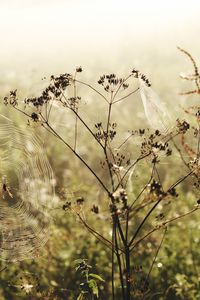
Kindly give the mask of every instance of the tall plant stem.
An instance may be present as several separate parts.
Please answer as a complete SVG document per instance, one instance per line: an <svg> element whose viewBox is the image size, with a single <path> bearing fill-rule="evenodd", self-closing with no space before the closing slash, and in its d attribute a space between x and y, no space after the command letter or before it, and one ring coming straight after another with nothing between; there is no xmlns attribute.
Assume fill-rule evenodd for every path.
<svg viewBox="0 0 200 300"><path fill-rule="evenodd" d="M122 299L125 300L126 300L125 291L124 283L123 274L122 266L121 261L120 254L119 254L118 237L116 233L115 236L115 251L117 259L118 267L119 269L120 283L122 291ZM113 219L113 223L114 221L116 225L117 225L115 217L117 216L114 216Z"/></svg>
<svg viewBox="0 0 200 300"><path fill-rule="evenodd" d="M126 300L130 300L131 299L130 296L131 296L130 293L131 284L130 283L130 247L127 245L125 249L125 253L126 267Z"/></svg>
<svg viewBox="0 0 200 300"><path fill-rule="evenodd" d="M111 257L112 269L111 279L112 285L112 300L115 300L115 291L114 276L114 272L115 274L114 270L115 266L114 267L114 262L115 246L115 241L116 229L116 225L113 221L112 232L112 259Z"/></svg>

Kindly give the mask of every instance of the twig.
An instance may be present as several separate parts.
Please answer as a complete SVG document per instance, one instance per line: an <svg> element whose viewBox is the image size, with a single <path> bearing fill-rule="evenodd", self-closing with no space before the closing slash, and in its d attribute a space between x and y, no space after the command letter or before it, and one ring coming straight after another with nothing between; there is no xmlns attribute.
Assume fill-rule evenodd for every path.
<svg viewBox="0 0 200 300"><path fill-rule="evenodd" d="M109 196L110 194L110 193L106 186L105 185L102 181L94 171L88 164L74 149L59 135L52 127L47 121L46 123L47 127L52 131L50 132L53 132L55 136L65 144L74 154L89 170L94 176L98 181L107 193Z"/></svg>
<svg viewBox="0 0 200 300"><path fill-rule="evenodd" d="M151 230L142 237L136 241L130 251L131 251L139 244L145 239L149 236L156 231L160 230L162 228L170 223L171 223L178 220L179 219L180 219L187 216L188 215L189 215L200 209L199 205L198 207L197 205L196 207L189 211L184 214L180 215L176 217L172 218L169 220L162 222L160 226L157 226Z"/></svg>
<svg viewBox="0 0 200 300"><path fill-rule="evenodd" d="M125 99L135 93L139 90L139 87L137 88L125 96L119 99L114 101L113 104L115 104Z"/></svg>
<svg viewBox="0 0 200 300"><path fill-rule="evenodd" d="M145 185L141 191L132 203L130 207L130 211L133 207L133 206L143 193L149 185L153 177L154 170L155 166L155 164L154 162L152 169L151 175L149 180Z"/></svg>
<svg viewBox="0 0 200 300"><path fill-rule="evenodd" d="M167 226L164 230L164 232L160 243L157 249L151 265L148 273L145 279L144 284L144 291L146 287L146 283L147 284L151 273L156 260L159 252L162 246L167 230Z"/></svg>
<svg viewBox="0 0 200 300"><path fill-rule="evenodd" d="M105 96L92 86L91 85L84 82L76 79L75 81L88 87L94 91L98 94L108 103L109 103L109 102Z"/></svg>
<svg viewBox="0 0 200 300"><path fill-rule="evenodd" d="M103 245L105 245L111 249L112 249L113 245L112 242L107 239L102 235L88 225L80 215L79 213L75 212L77 216L78 216L80 220L83 224L91 233L95 235L96 238L101 239L99 240L105 244Z"/></svg>
<svg viewBox="0 0 200 300"><path fill-rule="evenodd" d="M143 155L137 158L129 167L126 171L125 173L122 177L121 182L123 182L123 181L129 172L138 162L147 157L152 153L150 152L148 153ZM120 184L120 182L115 189L116 190L119 188Z"/></svg>
<svg viewBox="0 0 200 300"><path fill-rule="evenodd" d="M74 150L76 151L77 142L78 128L78 120L77 115L78 113L78 105L77 108L75 107L75 110L77 113L75 116L75 127L74 142ZM75 81L76 77L76 72L75 70L74 81L73 79L74 89L74 94L75 104L76 106L76 95L77 97L76 85Z"/></svg>
<svg viewBox="0 0 200 300"><path fill-rule="evenodd" d="M170 187L165 194L160 196L158 200L149 211L144 218L138 227L135 233L129 243L129 246L131 246L133 242L139 233L141 229L151 214L158 205L166 196L169 191L174 188L188 177L194 172L192 171L190 172L184 176L180 178L177 182Z"/></svg>

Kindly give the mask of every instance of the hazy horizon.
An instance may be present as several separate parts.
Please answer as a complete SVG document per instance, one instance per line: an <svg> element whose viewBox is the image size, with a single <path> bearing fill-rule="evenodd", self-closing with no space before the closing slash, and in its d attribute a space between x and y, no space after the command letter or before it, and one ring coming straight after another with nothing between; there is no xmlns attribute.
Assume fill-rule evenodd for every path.
<svg viewBox="0 0 200 300"><path fill-rule="evenodd" d="M13 0L4 1L0 0L0 26L1 46L0 67L1 81L12 82L25 77L24 81L30 79L26 76L39 77L54 73L71 72L76 66L80 65L87 71L86 76L90 77L103 72L126 72L127 68L138 67L151 76L158 76L157 69L162 64L163 78L166 67L169 73L176 67L178 71L185 62L175 47L180 46L191 52L197 60L200 48L198 40L200 29L198 18L200 3L196 1L154 1L133 1L129 0L121 1L106 0L100 1L88 0L82 1L62 0L54 1L48 0L38 1Z"/></svg>

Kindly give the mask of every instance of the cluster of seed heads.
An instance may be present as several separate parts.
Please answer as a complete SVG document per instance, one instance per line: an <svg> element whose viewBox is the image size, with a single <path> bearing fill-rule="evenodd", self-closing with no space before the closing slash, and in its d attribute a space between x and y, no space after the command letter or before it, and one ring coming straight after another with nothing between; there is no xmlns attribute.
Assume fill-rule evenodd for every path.
<svg viewBox="0 0 200 300"><path fill-rule="evenodd" d="M185 133L189 130L190 126L190 124L186 121L185 120L181 121L178 119L177 120L177 128L180 133Z"/></svg>
<svg viewBox="0 0 200 300"><path fill-rule="evenodd" d="M129 85L123 81L125 80L121 78L117 78L116 74L110 74L108 75L104 75L100 76L100 80L99 78L98 83L99 84L103 86L105 91L109 92L110 91L115 91L113 90L119 87L122 87L123 89L127 89Z"/></svg>
<svg viewBox="0 0 200 300"><path fill-rule="evenodd" d="M141 153L145 155L146 154L151 153L155 155L158 155L161 150L163 154L163 152L168 156L170 156L172 154L172 150L169 147L169 146L168 142L163 142L157 139L160 137L160 133L159 130L156 130L155 133L151 134L150 135L148 139L145 138L143 142L141 144Z"/></svg>
<svg viewBox="0 0 200 300"><path fill-rule="evenodd" d="M147 77L143 74L138 71L139 70L134 69L133 68L132 73L135 78L139 78L143 81L144 81L147 86L150 87L151 85L150 80L149 82L149 78L148 80Z"/></svg>
<svg viewBox="0 0 200 300"><path fill-rule="evenodd" d="M117 133L115 129L117 125L116 123L111 124L109 127L110 128L107 133L106 129L105 131L103 128L102 122L100 122L95 124L95 129L96 127L97 131L95 134L96 139L101 142L102 142L109 139L111 142L114 139Z"/></svg>

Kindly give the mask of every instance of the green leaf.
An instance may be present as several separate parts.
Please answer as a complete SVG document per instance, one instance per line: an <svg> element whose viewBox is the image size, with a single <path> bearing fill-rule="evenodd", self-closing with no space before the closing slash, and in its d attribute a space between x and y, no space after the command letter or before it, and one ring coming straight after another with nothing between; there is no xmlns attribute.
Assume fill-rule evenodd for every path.
<svg viewBox="0 0 200 300"><path fill-rule="evenodd" d="M97 296L98 299L98 286L95 280L94 279L90 279L88 282L89 287L92 291L93 295Z"/></svg>
<svg viewBox="0 0 200 300"><path fill-rule="evenodd" d="M100 276L96 274L92 273L91 272L88 276L99 280L100 281L105 282L105 280Z"/></svg>
<svg viewBox="0 0 200 300"><path fill-rule="evenodd" d="M82 292L78 295L77 300L84 300L84 294Z"/></svg>
<svg viewBox="0 0 200 300"><path fill-rule="evenodd" d="M85 263L86 261L86 259L81 259L83 258L74 260L74 264L76 264Z"/></svg>

